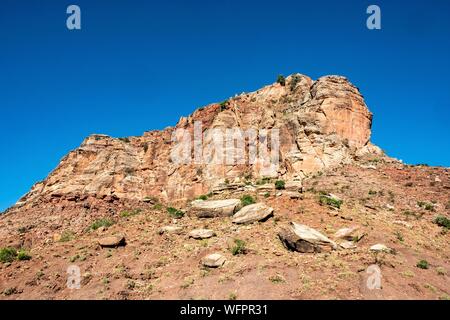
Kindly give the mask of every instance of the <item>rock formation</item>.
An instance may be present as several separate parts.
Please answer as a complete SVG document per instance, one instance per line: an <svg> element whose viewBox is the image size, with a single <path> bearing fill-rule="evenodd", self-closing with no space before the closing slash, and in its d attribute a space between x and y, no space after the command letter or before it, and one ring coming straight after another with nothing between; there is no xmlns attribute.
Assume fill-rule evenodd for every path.
<svg viewBox="0 0 450 320"><path fill-rule="evenodd" d="M59 165L45 180L34 185L29 193L20 199L16 207L33 206L40 202L56 201L60 199L77 200L89 197L100 199L128 199L140 201L149 197L155 197L162 201L186 200L207 193L224 184L242 183L246 180L262 178L260 156L254 163L217 164L206 161L186 163L173 162L174 141L179 129L183 129L194 137L195 123L201 123L204 134L203 145L214 140L212 132L206 133L206 129L221 129L238 127L244 130L279 130L279 165L270 175L292 182L299 181L311 173L352 161L356 157L369 153L381 153L380 149L370 143L372 115L369 111L359 90L342 76L326 76L315 81L304 75L296 74L286 78L286 85L276 83L251 93L244 93L219 104L215 103L199 109L189 116L181 118L177 125L163 130L146 132L141 137L117 138L96 134L85 139L79 148L72 151L62 159Z"/></svg>

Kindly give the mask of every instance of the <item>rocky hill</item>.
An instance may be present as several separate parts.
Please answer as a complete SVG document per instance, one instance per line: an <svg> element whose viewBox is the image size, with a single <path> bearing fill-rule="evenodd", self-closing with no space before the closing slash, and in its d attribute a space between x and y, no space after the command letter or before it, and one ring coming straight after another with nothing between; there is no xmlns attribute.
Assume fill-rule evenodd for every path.
<svg viewBox="0 0 450 320"><path fill-rule="evenodd" d="M123 299L207 298L224 299L282 299L450 298L449 261L450 169L424 166L409 166L387 156L370 142L372 117L359 90L344 77L327 76L314 81L305 75L295 74L252 93L243 93L220 103L215 103L199 109L173 127L144 133L141 137L115 138L97 134L86 138L80 147L70 152L45 180L34 185L30 191L0 217L0 290L4 298ZM371 288L373 274L379 272L382 286Z"/></svg>

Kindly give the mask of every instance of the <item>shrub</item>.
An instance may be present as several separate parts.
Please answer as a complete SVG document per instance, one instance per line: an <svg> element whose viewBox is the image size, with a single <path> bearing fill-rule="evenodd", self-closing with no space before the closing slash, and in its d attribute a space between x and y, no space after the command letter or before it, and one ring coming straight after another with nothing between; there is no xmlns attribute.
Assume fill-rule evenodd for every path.
<svg viewBox="0 0 450 320"><path fill-rule="evenodd" d="M425 260L420 260L416 265L418 268L423 269L428 269L429 267L429 265L427 261Z"/></svg>
<svg viewBox="0 0 450 320"><path fill-rule="evenodd" d="M17 259L21 261L28 260L32 259L31 258L31 256L23 249L22 249L17 252Z"/></svg>
<svg viewBox="0 0 450 320"><path fill-rule="evenodd" d="M292 79L290 85L290 90L293 91L294 91L298 83L300 82L301 78L297 73L296 75L292 76Z"/></svg>
<svg viewBox="0 0 450 320"><path fill-rule="evenodd" d="M377 191L371 190L369 190L368 194L371 195L376 195L377 193Z"/></svg>
<svg viewBox="0 0 450 320"><path fill-rule="evenodd" d="M417 205L420 207L428 211L435 211L435 209L433 204L421 201L419 201L418 200Z"/></svg>
<svg viewBox="0 0 450 320"><path fill-rule="evenodd" d="M107 218L102 218L104 219L99 219L97 220L91 225L90 229L95 230L96 230L101 227L109 227L113 225L114 223L113 221Z"/></svg>
<svg viewBox="0 0 450 320"><path fill-rule="evenodd" d="M71 231L65 230L67 231L64 231L61 235L61 237L59 241L62 242L67 242L73 239L74 237L74 233Z"/></svg>
<svg viewBox="0 0 450 320"><path fill-rule="evenodd" d="M248 195L243 195L240 199L242 206L245 206L256 203L255 199L252 196Z"/></svg>
<svg viewBox="0 0 450 320"><path fill-rule="evenodd" d="M156 203L153 207L154 210L162 210L163 206L162 204L158 203Z"/></svg>
<svg viewBox="0 0 450 320"><path fill-rule="evenodd" d="M201 195L196 199L201 200L207 200L208 198L208 196L206 195Z"/></svg>
<svg viewBox="0 0 450 320"><path fill-rule="evenodd" d="M245 241L238 239L234 239L234 243L230 250L232 251L230 252L234 255L244 254L246 251L246 245Z"/></svg>
<svg viewBox="0 0 450 320"><path fill-rule="evenodd" d="M7 263L14 261L17 255L17 253L16 249L12 248L3 248L1 249L0 250L0 262Z"/></svg>
<svg viewBox="0 0 450 320"><path fill-rule="evenodd" d="M339 209L343 203L343 200L341 200L335 199L326 195L320 195L320 202L322 205L326 205L337 208Z"/></svg>
<svg viewBox="0 0 450 320"><path fill-rule="evenodd" d="M229 101L227 100L223 100L225 101L222 101L219 105L221 111L227 110L226 109L226 108L228 104Z"/></svg>
<svg viewBox="0 0 450 320"><path fill-rule="evenodd" d="M169 214L171 216L178 219L178 218L182 218L184 216L184 212L173 207L169 207L168 206L167 211Z"/></svg>
<svg viewBox="0 0 450 320"><path fill-rule="evenodd" d="M450 219L444 216L438 216L434 219L434 223L438 225L447 229L450 229Z"/></svg>
<svg viewBox="0 0 450 320"><path fill-rule="evenodd" d="M124 217L124 218L140 214L142 210L140 209L136 209L134 210L130 210L132 211L126 210L123 211L119 213L120 217Z"/></svg>
<svg viewBox="0 0 450 320"><path fill-rule="evenodd" d="M269 192L265 192L267 193L264 193L264 197L266 198L270 197L270 193Z"/></svg>
<svg viewBox="0 0 450 320"><path fill-rule="evenodd" d="M277 79L277 83L278 83L283 86L285 86L286 82L286 80L284 76L282 75L278 75Z"/></svg>
<svg viewBox="0 0 450 320"><path fill-rule="evenodd" d="M285 181L281 180L277 180L275 183L275 188L278 190L284 190L285 188Z"/></svg>

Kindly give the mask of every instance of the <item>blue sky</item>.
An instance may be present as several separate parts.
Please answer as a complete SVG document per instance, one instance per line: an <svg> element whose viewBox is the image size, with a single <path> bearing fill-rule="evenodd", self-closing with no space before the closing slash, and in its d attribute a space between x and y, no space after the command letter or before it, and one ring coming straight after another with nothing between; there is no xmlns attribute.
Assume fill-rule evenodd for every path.
<svg viewBox="0 0 450 320"><path fill-rule="evenodd" d="M200 106L274 82L278 74L303 73L315 79L326 74L346 75L361 90L374 117L372 140L389 154L406 162L450 166L450 58L450 0L407 1L264 1L180 1L97 0L47 1L2 0L0 4L0 102L1 114L0 139L2 153L0 159L0 211L10 206L36 182L45 178L67 152L77 147L86 136L93 133L103 133L118 137L142 134L146 130L163 128L175 124L181 116L187 115ZM69 31L66 27L66 7L71 4L79 4L82 14L82 31ZM371 4L379 4L382 14L382 30L366 29L366 8Z"/></svg>

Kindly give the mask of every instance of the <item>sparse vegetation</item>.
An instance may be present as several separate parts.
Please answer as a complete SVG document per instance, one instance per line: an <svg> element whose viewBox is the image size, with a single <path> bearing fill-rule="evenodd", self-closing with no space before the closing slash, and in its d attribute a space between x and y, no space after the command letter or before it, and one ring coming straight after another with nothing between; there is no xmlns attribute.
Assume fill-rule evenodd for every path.
<svg viewBox="0 0 450 320"><path fill-rule="evenodd" d="M121 211L119 215L120 215L120 217L124 218L134 216L139 214L143 211L140 209L135 209L133 210L127 210Z"/></svg>
<svg viewBox="0 0 450 320"><path fill-rule="evenodd" d="M264 197L266 198L270 197L270 193L269 192L265 192L267 193L264 193Z"/></svg>
<svg viewBox="0 0 450 320"><path fill-rule="evenodd" d="M29 260L31 259L31 255L28 254L26 250L22 249L20 249L17 253L17 260L22 261Z"/></svg>
<svg viewBox="0 0 450 320"><path fill-rule="evenodd" d="M16 259L17 253L16 249L12 248L4 248L0 249L0 262L4 263L8 263L12 262Z"/></svg>
<svg viewBox="0 0 450 320"><path fill-rule="evenodd" d="M371 190L369 190L368 194L371 195L377 195L377 191Z"/></svg>
<svg viewBox="0 0 450 320"><path fill-rule="evenodd" d="M278 83L283 86L285 86L286 82L286 80L284 76L280 74L281 75L278 75L277 79L277 83Z"/></svg>
<svg viewBox="0 0 450 320"><path fill-rule="evenodd" d="M219 104L220 110L221 111L227 110L226 109L229 102L228 100L225 100L223 101Z"/></svg>
<svg viewBox="0 0 450 320"><path fill-rule="evenodd" d="M447 218L447 217L440 215L441 216L437 216L434 220L434 223L437 224L437 225L447 229L450 229L450 219Z"/></svg>
<svg viewBox="0 0 450 320"><path fill-rule="evenodd" d="M177 219L181 218L183 217L185 213L182 211L173 207L169 207L168 206L167 211L169 214L171 216Z"/></svg>
<svg viewBox="0 0 450 320"><path fill-rule="evenodd" d="M275 183L275 188L278 190L284 190L285 188L285 181L281 180L277 180Z"/></svg>
<svg viewBox="0 0 450 320"><path fill-rule="evenodd" d="M402 233L400 231L396 231L395 234L396 238L401 242L405 241L404 240Z"/></svg>
<svg viewBox="0 0 450 320"><path fill-rule="evenodd" d="M429 263L425 260L420 260L416 265L418 268L423 269L428 269L429 267Z"/></svg>
<svg viewBox="0 0 450 320"><path fill-rule="evenodd" d="M320 195L320 204L324 205L328 205L328 206L337 208L339 209L343 203L343 200L341 200L335 199L327 195L322 195L324 194Z"/></svg>
<svg viewBox="0 0 450 320"><path fill-rule="evenodd" d="M428 211L433 211L434 213L435 209L435 208L433 204L431 203L424 202L422 201L418 201L417 204L419 207L424 209Z"/></svg>
<svg viewBox="0 0 450 320"><path fill-rule="evenodd" d="M277 274L276 275L269 277L269 280L273 283L284 283L285 281L285 280L281 275Z"/></svg>
<svg viewBox="0 0 450 320"><path fill-rule="evenodd" d="M248 195L243 195L240 199L242 206L245 206L256 203L256 201L252 196Z"/></svg>
<svg viewBox="0 0 450 320"><path fill-rule="evenodd" d="M233 245L231 246L230 250L233 255L245 254L246 252L246 245L245 241L238 239L234 239L233 241Z"/></svg>
<svg viewBox="0 0 450 320"><path fill-rule="evenodd" d="M110 219L106 218L102 218L104 219L99 219L94 222L90 227L90 229L95 230L96 230L101 227L109 227L113 225L114 223L115 222Z"/></svg>
<svg viewBox="0 0 450 320"><path fill-rule="evenodd" d="M208 198L208 196L206 195L200 195L200 196L196 198L199 200L207 200Z"/></svg>
<svg viewBox="0 0 450 320"><path fill-rule="evenodd" d="M68 230L67 230L63 232L62 231L61 237L59 241L62 242L66 242L71 241L74 237L74 233L72 231Z"/></svg>

